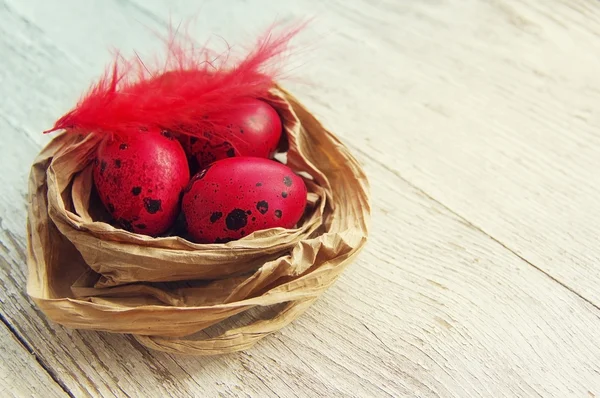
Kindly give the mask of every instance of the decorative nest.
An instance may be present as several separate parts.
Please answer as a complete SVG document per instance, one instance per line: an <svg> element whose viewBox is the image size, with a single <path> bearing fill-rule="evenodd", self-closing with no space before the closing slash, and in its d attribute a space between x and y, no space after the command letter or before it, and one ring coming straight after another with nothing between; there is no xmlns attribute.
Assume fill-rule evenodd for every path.
<svg viewBox="0 0 600 398"><path fill-rule="evenodd" d="M155 238L126 231L112 226L94 189L91 158L100 140L97 134L81 135L63 133L55 137L34 162L29 181L30 206L28 213L29 274L27 292L50 319L67 327L133 334L139 342L153 349L174 353L203 355L220 354L247 349L263 337L280 329L301 315L337 278L363 247L367 238L370 209L367 178L358 163L343 144L289 93L277 87L264 99L280 113L288 143L287 165L304 176L309 192L306 212L295 229L273 228L256 232L241 239L223 244L196 244L178 236ZM248 310L273 306L255 320L240 326L224 321L221 335L209 338L199 332Z"/></svg>

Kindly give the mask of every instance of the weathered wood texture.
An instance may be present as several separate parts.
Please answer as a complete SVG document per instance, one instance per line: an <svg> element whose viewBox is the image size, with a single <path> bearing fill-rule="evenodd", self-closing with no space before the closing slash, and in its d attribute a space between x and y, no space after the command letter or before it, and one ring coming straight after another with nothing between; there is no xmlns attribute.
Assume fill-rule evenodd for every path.
<svg viewBox="0 0 600 398"><path fill-rule="evenodd" d="M315 87L309 91L314 102L308 102L360 150L407 180L530 263L598 306L600 302L598 262L600 256L594 248L600 246L600 180L597 172L600 168L600 113L597 106L600 100L600 2L587 0L553 0L541 2L523 0L403 2L392 1L374 2L366 1L342 2L327 14L327 22L339 33L326 38L328 44L310 78Z"/></svg>
<svg viewBox="0 0 600 398"><path fill-rule="evenodd" d="M600 120L593 106L600 92L598 45L600 4L591 0L553 0L546 5L514 0L448 2L350 1L147 1L117 0L104 2L0 0L0 165L0 299L2 315L53 376L74 396L136 397L239 396L500 397L504 396L589 397L600 395L600 317L598 289L598 201L600 144L596 133ZM73 103L110 58L107 46L146 51L153 50L151 29L165 30L169 11L174 22L194 12L199 16L191 31L203 38L214 32L233 43L258 32L277 17L318 16L302 37L287 86L357 153L371 178L374 208L372 234L366 249L341 278L302 318L248 352L213 358L180 357L150 352L126 336L68 330L48 322L25 295L25 193L29 164L46 140L40 133ZM43 381L49 378L35 361L18 365L17 372L31 372ZM48 387L61 393L61 388L48 382Z"/></svg>
<svg viewBox="0 0 600 398"><path fill-rule="evenodd" d="M5 324L0 323L0 396L8 398L13 397L17 398L34 397L42 396L46 398L65 397L69 397L55 382L30 353L21 344L15 337Z"/></svg>

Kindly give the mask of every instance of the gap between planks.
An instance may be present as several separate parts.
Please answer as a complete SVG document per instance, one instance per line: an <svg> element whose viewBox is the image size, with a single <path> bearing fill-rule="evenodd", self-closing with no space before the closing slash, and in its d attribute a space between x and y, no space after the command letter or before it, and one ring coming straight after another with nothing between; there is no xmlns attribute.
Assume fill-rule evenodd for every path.
<svg viewBox="0 0 600 398"><path fill-rule="evenodd" d="M17 331L4 316L1 312L0 315L0 321L5 325L9 332L28 353L32 355L35 360L40 366L54 382L58 388L59 388L71 398L75 398L75 397L64 383L57 376L47 364L38 356L34 350L28 343L24 337L20 335Z"/></svg>
<svg viewBox="0 0 600 398"><path fill-rule="evenodd" d="M378 164L421 194L428 199L439 205L463 222L465 226L481 233L498 244L530 266L546 276L553 281L600 311L600 306L599 306L565 283L556 278L546 271L529 260L499 239L489 233L481 227L475 224L467 218L444 203L411 181L405 178L400 171L393 168L376 158L360 147L347 142L347 146L360 153L361 155Z"/></svg>

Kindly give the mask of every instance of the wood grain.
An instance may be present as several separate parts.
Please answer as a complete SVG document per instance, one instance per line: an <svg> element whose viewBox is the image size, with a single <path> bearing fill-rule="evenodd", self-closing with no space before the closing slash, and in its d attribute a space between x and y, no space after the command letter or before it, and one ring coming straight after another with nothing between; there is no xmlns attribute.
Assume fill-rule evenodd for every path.
<svg viewBox="0 0 600 398"><path fill-rule="evenodd" d="M501 397L505 396L586 397L600 394L599 310L570 290L591 286L595 275L591 266L576 269L564 254L553 262L525 256L545 248L548 256L565 251L558 238L590 231L578 223L569 231L548 235L546 246L537 247L544 223L569 224L563 220L544 220L549 208L571 193L593 197L592 182L580 191L565 178L564 185L541 184L542 168L527 167L500 154L550 156L564 150L565 141L550 141L568 120L554 108L541 107L534 121L514 112L488 119L493 112L512 109L515 100L526 101L518 92L538 82L511 59L516 48L545 67L544 57L553 57L551 42L565 37L556 16L537 8L526 18L517 12L527 7L515 1L424 2L368 1L236 2L234 7L219 6L220 2L134 2L130 0L84 3L73 0L55 3L29 0L0 2L0 54L6 54L0 74L3 90L14 95L0 98L0 187L0 298L2 315L51 373L74 396L134 397L238 396ZM317 52L307 53L298 74L309 83L290 80L286 85L355 150L370 176L374 201L372 233L367 248L339 280L304 316L279 333L263 340L252 351L215 358L180 357L150 352L127 336L68 330L48 322L24 294L25 190L29 164L47 138L38 133L70 106L110 57L104 50L107 45L147 50L152 37L145 26L163 29L168 8L175 19L199 10L198 35L213 32L234 41L257 31L275 18L318 14L317 21L304 44ZM541 185L557 193L558 199L522 202L525 209L537 208L540 217L524 217L515 195L527 175L534 190ZM587 23L574 31L591 46L595 5L578 0L567 4L589 8ZM517 40L513 24L544 20L540 33ZM539 122L536 151L503 123L519 132ZM507 187L504 199L490 194L494 179ZM594 257L590 241L580 240L583 256ZM484 126L497 133L489 146L483 141ZM578 77L563 76L556 87L577 83ZM570 96L571 105L588 98L584 91ZM572 158L574 175L588 163ZM579 11L565 11L559 16L573 18ZM537 268L559 278L567 289ZM492 33L476 35L477 27ZM538 48L536 56L524 51Z"/></svg>
<svg viewBox="0 0 600 398"><path fill-rule="evenodd" d="M18 398L33 397L43 397L47 398L64 397L69 397L60 387L36 361L36 360L19 342L5 324L0 323L0 395L7 398L12 397Z"/></svg>

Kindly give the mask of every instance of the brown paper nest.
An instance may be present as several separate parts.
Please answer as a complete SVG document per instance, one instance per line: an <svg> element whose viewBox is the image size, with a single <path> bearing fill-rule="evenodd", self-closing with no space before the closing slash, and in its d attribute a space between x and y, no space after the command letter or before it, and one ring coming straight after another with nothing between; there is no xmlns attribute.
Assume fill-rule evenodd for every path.
<svg viewBox="0 0 600 398"><path fill-rule="evenodd" d="M67 327L132 334L143 345L166 352L202 355L220 354L246 349L267 335L280 329L301 315L337 278L366 242L370 209L367 178L356 160L334 135L325 129L294 97L281 88L276 88L266 100L280 112L289 143L287 165L307 178L309 205L305 215L296 229L276 228L257 232L245 238L224 244L195 244L176 236L153 238L128 232L110 225L93 189L90 160L99 141L96 135L79 136L63 133L55 137L36 159L31 171L29 184L30 204L28 215L28 276L27 292L50 319ZM256 308L268 309L261 315L240 325L240 314ZM205 332L213 325L223 325L217 336Z"/></svg>

